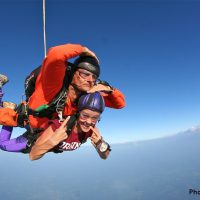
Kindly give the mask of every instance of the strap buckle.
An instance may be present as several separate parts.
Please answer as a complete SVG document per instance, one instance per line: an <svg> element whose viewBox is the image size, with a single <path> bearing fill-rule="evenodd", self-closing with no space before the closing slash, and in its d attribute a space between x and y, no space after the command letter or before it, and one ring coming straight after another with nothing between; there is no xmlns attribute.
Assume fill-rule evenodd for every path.
<svg viewBox="0 0 200 200"><path fill-rule="evenodd" d="M27 142L26 146L29 148L32 146L32 142L28 141Z"/></svg>
<svg viewBox="0 0 200 200"><path fill-rule="evenodd" d="M64 121L62 113L62 111L57 111L59 119L59 123L63 122Z"/></svg>

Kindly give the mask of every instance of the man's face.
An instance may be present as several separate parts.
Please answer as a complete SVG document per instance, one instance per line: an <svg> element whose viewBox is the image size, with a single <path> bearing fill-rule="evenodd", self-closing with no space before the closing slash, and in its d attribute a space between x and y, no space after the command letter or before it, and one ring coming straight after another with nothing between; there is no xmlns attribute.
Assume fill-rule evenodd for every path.
<svg viewBox="0 0 200 200"><path fill-rule="evenodd" d="M86 132L88 132L90 130L90 126L94 127L99 119L100 119L100 113L96 111L93 111L89 109L84 109L78 114L80 114L78 119L77 122L79 127L81 131Z"/></svg>
<svg viewBox="0 0 200 200"><path fill-rule="evenodd" d="M88 91L93 87L96 81L97 77L96 75L84 69L78 69L75 73L72 80L72 83L76 85L77 88L81 91L87 92Z"/></svg>

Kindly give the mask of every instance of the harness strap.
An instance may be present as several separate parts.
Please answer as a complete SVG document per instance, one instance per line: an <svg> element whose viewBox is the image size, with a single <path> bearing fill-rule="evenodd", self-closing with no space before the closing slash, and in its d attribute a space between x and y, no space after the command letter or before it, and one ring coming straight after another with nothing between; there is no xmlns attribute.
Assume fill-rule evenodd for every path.
<svg viewBox="0 0 200 200"><path fill-rule="evenodd" d="M67 129L66 132L68 136L69 136L71 132L73 127L74 127L76 120L77 122L78 114L73 114L75 115L72 115L68 121L66 127L67 125Z"/></svg>
<svg viewBox="0 0 200 200"><path fill-rule="evenodd" d="M66 67L65 76L63 82L62 88L60 90L55 96L51 102L47 105L42 105L38 107L38 108L34 110L29 108L27 108L27 113L28 115L32 115L38 117L48 117L50 120L51 118L53 113L58 112L56 113L61 113L59 114L61 121L62 119L62 112L64 108L67 94L67 90L72 80L72 78L76 68L74 64L70 62L66 61ZM29 98L33 93L35 90L35 83L39 73L40 73L42 67L40 65L39 67L32 71L30 75L26 78L25 83L25 88L26 100L27 104L29 102ZM23 120L18 120L21 121Z"/></svg>
<svg viewBox="0 0 200 200"><path fill-rule="evenodd" d="M42 105L35 110L28 108L28 115L30 115L30 114L37 117L48 117L50 120L51 118L53 113L56 112L59 114L60 118L61 121L62 119L62 112L64 108L66 100L67 94L67 90L72 78L72 70L70 67L71 67L71 62L66 69L66 72L65 77L63 81L63 85L59 92L58 93L51 102L47 105Z"/></svg>
<svg viewBox="0 0 200 200"><path fill-rule="evenodd" d="M38 138L40 134L40 133L44 130L40 128L34 129L33 129L30 127L29 127L30 129L26 131L23 135L23 137L27 139L27 141L26 148L21 151L21 152L27 154L25 153L30 153L31 149L35 142Z"/></svg>
<svg viewBox="0 0 200 200"><path fill-rule="evenodd" d="M16 111L18 114L17 123L18 121L18 126L23 128L28 121L28 117L27 108L26 102L23 102L21 103L17 106Z"/></svg>

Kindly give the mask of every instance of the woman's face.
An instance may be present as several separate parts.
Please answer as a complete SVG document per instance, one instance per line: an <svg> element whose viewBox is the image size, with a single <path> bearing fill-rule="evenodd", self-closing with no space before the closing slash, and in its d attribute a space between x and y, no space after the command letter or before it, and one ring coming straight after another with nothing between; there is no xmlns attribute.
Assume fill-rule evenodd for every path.
<svg viewBox="0 0 200 200"><path fill-rule="evenodd" d="M94 127L99 119L100 119L100 113L96 111L93 111L89 109L85 109L83 110L78 114L80 114L77 121L78 125L81 130L81 131L86 132L88 132L90 130L90 126L93 126Z"/></svg>

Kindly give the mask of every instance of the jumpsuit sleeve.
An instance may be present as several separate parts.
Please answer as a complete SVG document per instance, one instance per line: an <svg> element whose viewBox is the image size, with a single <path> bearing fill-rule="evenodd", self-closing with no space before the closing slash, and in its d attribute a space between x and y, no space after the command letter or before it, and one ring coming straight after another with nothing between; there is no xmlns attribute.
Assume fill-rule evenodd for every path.
<svg viewBox="0 0 200 200"><path fill-rule="evenodd" d="M118 109L124 108L126 104L125 99L125 98L122 92L117 89L114 89L111 93L107 94L104 93L103 96L105 101L105 105L108 107Z"/></svg>
<svg viewBox="0 0 200 200"><path fill-rule="evenodd" d="M66 45L61 45L50 48L48 52L47 57L44 59L41 70L36 81L35 91L30 98L29 103L30 108L35 109L39 106L43 104L46 104L52 101L52 100L62 87L66 69L66 63L68 59L75 57L79 55L83 52L84 48L84 47L78 44L64 44Z"/></svg>
<svg viewBox="0 0 200 200"><path fill-rule="evenodd" d="M63 81L65 76L66 66L66 61L71 58L75 57L79 55L83 52L84 48L83 46L76 44L66 44L64 45L56 46L49 49L47 56L44 61L42 66L41 75L40 73L42 87L44 94L45 98L50 99L52 99L59 91L62 87Z"/></svg>

